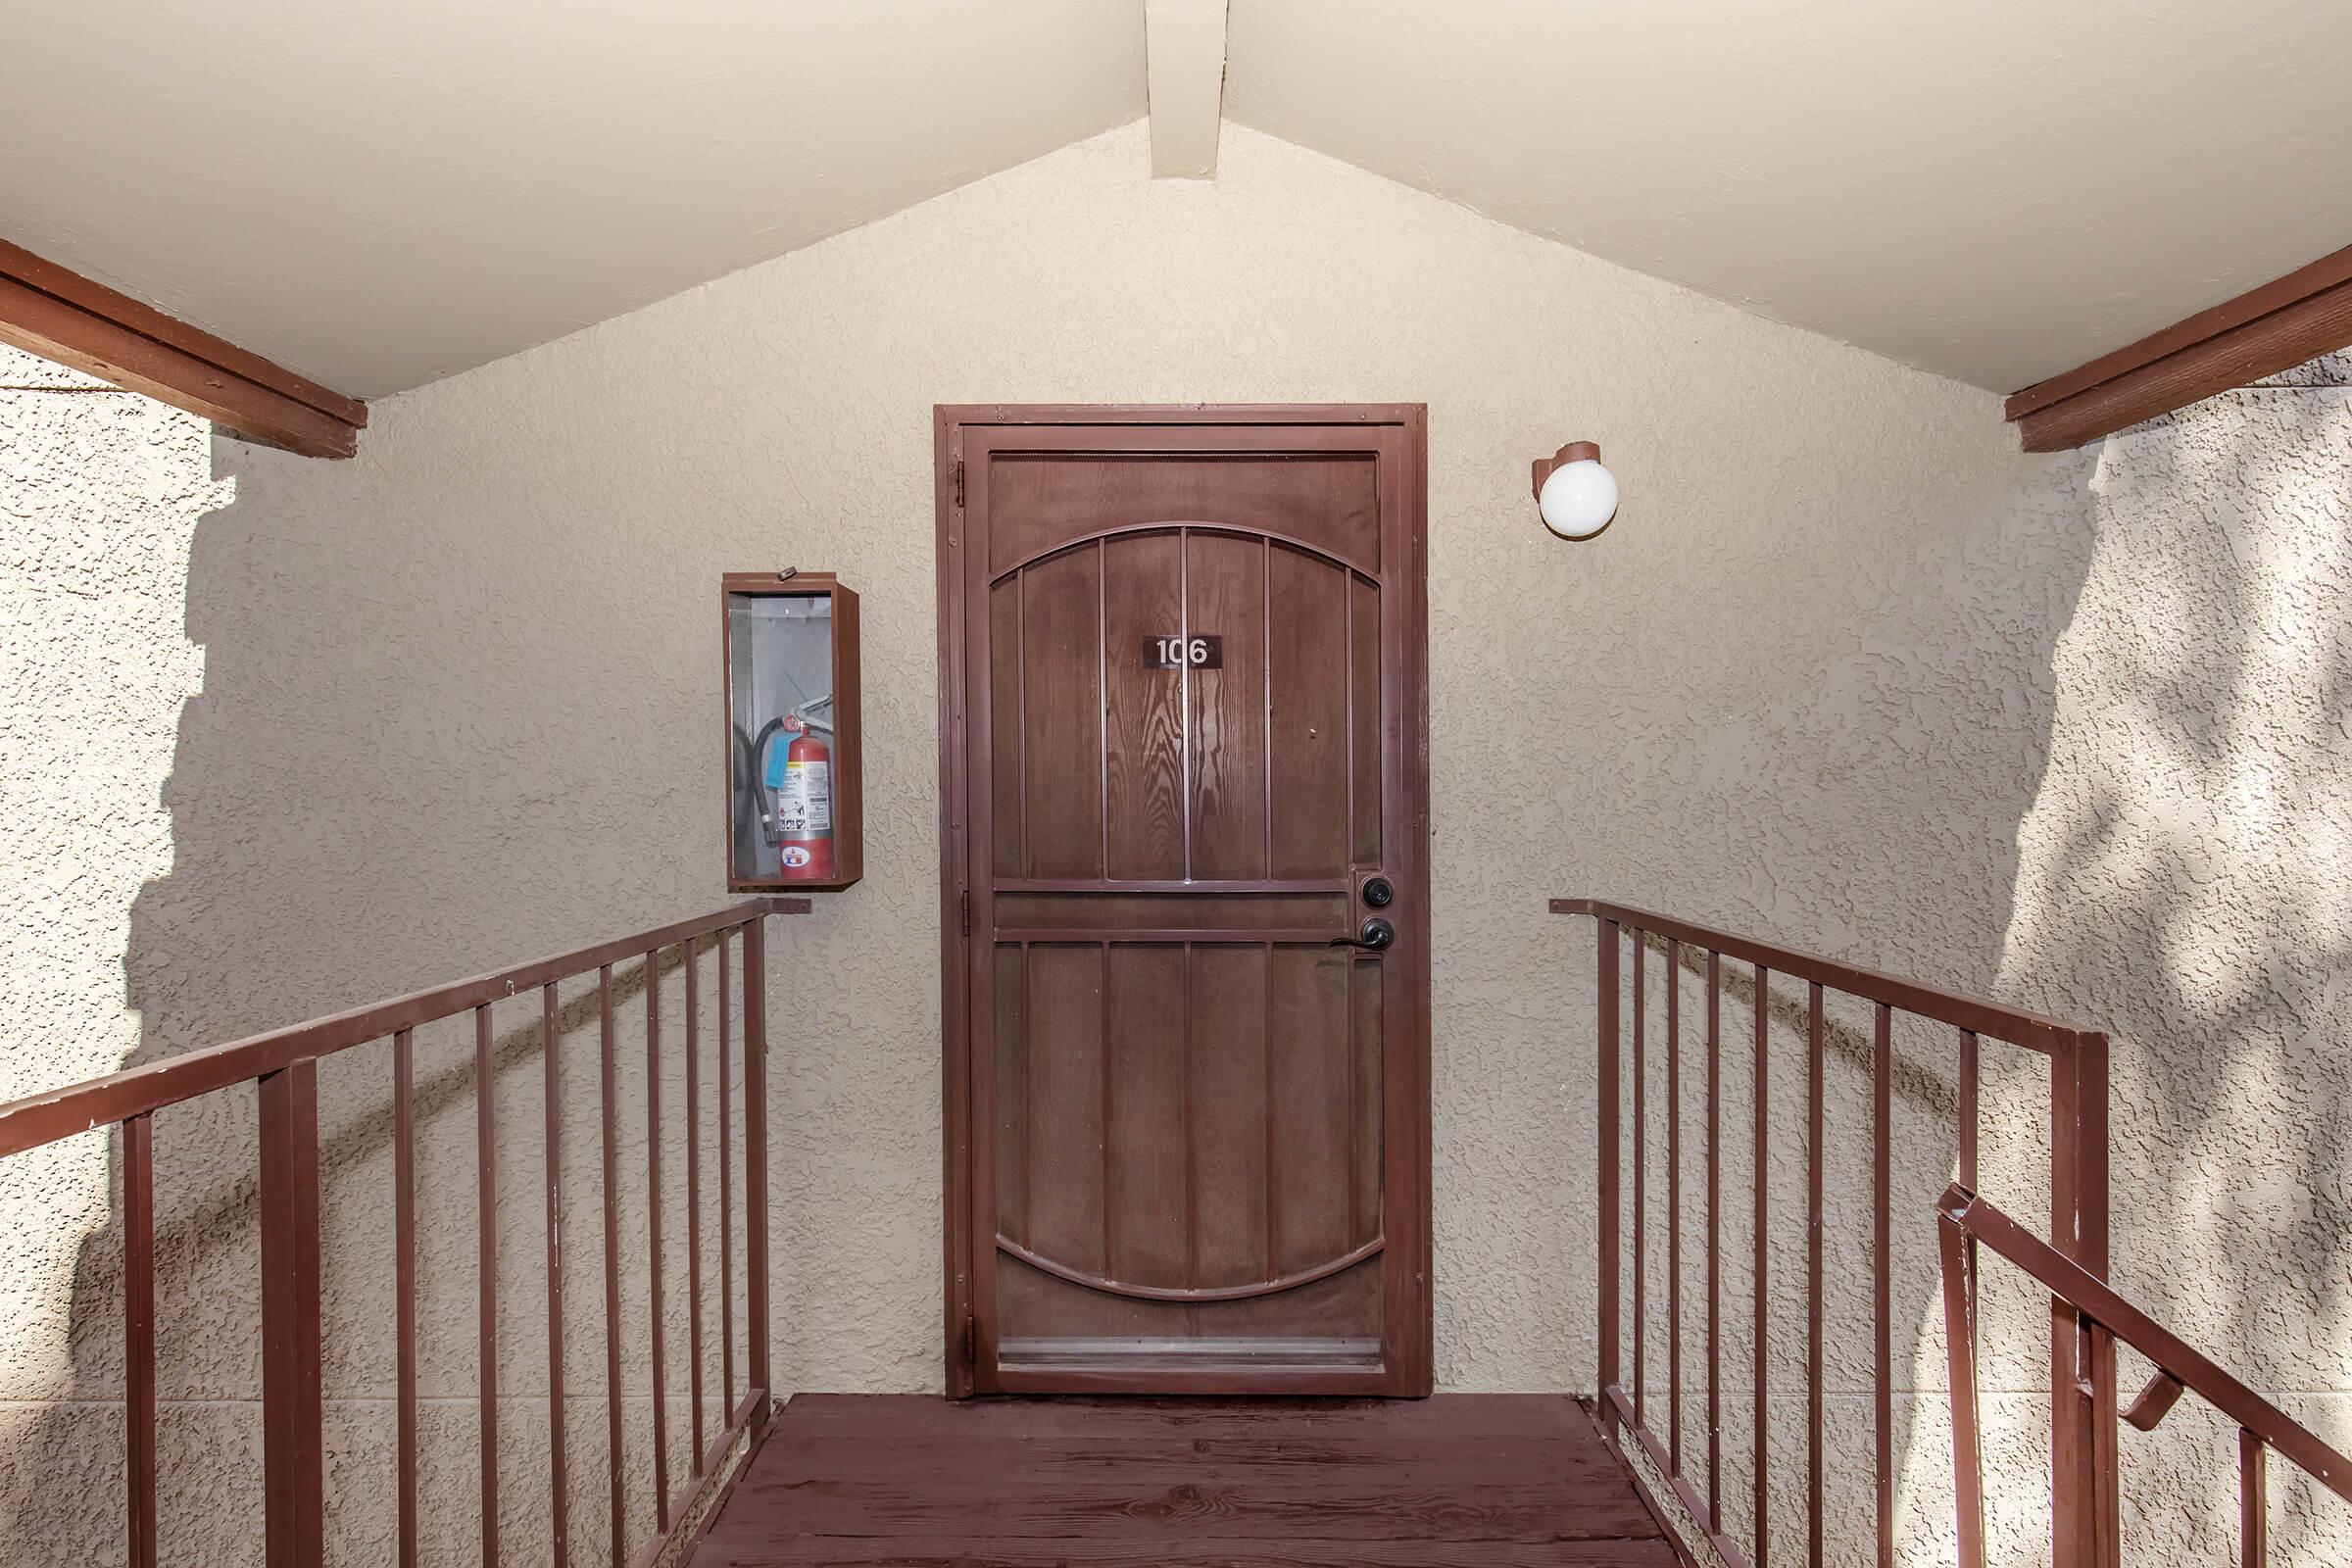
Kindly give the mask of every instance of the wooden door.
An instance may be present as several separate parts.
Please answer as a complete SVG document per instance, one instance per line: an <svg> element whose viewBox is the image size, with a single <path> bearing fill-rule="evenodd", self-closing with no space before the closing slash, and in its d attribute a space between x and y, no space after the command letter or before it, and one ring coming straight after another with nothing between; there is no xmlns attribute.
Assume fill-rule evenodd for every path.
<svg viewBox="0 0 2352 1568"><path fill-rule="evenodd" d="M1426 1394L1430 1388L1427 809L1424 413L1418 406L1210 409L959 408L938 411L950 1391ZM1386 947L1340 946L1377 918L1394 933Z"/></svg>

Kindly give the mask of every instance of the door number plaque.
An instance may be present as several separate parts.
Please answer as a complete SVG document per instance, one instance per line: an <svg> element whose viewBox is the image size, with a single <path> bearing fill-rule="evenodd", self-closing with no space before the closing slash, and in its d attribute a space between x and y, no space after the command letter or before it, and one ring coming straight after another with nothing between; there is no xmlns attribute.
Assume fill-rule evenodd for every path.
<svg viewBox="0 0 2352 1568"><path fill-rule="evenodd" d="M1222 635L1198 635L1188 638L1181 635L1152 636L1143 638L1143 653L1145 667L1156 669L1222 668Z"/></svg>

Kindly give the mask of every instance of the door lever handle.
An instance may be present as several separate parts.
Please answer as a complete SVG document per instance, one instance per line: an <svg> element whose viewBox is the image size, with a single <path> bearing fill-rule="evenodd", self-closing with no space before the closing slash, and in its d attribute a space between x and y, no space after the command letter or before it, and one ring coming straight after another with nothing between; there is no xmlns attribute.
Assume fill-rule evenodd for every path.
<svg viewBox="0 0 2352 1568"><path fill-rule="evenodd" d="M1354 936L1332 939L1329 945L1335 947L1348 947L1376 952L1390 948L1395 940L1395 927L1386 918L1372 917L1366 919Z"/></svg>

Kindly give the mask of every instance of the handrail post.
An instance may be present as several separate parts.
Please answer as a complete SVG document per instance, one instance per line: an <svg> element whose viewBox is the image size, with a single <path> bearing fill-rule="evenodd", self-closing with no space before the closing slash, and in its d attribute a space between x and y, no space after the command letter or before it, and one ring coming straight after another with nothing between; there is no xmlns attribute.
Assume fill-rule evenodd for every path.
<svg viewBox="0 0 2352 1568"><path fill-rule="evenodd" d="M266 1558L270 1568L317 1568L323 1558L323 1476L320 1335L320 1259L316 1060L301 1060L259 1078L261 1301Z"/></svg>
<svg viewBox="0 0 2352 1568"><path fill-rule="evenodd" d="M1616 921L1604 918L1596 921L1598 940L1596 957L1598 1103L1598 1366L1597 1406L1604 1435L1614 1439L1617 1423L1610 1393L1620 1382L1619 1201L1620 1180L1620 997L1619 993L1620 928Z"/></svg>
<svg viewBox="0 0 2352 1568"><path fill-rule="evenodd" d="M2070 1303L2052 1298L2052 1520L2054 1568L2115 1568L2120 1560L2120 1505L2116 1446L2116 1370L2112 1336L2096 1327ZM2109 1261L2108 1042L2103 1034L2084 1032L2051 1057L2052 1242L2059 1251L2100 1280L2106 1279Z"/></svg>
<svg viewBox="0 0 2352 1568"><path fill-rule="evenodd" d="M756 914L744 924L743 982L743 1098L745 1124L745 1198L748 1376L757 1400L748 1424L755 1433L766 1423L773 1402L770 1376L769 1332L767 1097L765 1083L766 1023L764 939L764 916Z"/></svg>
<svg viewBox="0 0 2352 1568"><path fill-rule="evenodd" d="M1949 1377L1948 1389L1954 1464L1958 1568L1984 1568L1984 1555L1981 1421L1977 1364L1978 1317L1973 1243L1956 1222L1940 1214L1936 1220Z"/></svg>

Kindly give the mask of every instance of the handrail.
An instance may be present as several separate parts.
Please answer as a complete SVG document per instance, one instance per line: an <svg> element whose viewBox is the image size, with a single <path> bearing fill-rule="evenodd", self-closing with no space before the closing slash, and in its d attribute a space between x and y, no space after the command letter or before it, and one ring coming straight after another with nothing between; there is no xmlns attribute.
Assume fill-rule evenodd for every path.
<svg viewBox="0 0 2352 1568"><path fill-rule="evenodd" d="M2087 1277L2104 1272L2108 1246L2107 1040L2103 1033L2014 1006L1602 899L1551 899L1551 912L1594 918L1598 1099L1598 1415L1604 1441L1622 1460L1621 1435L1647 1459L1712 1552L1732 1568L1762 1564L1770 1538L1772 1260L1766 1218L1778 1203L1802 1203L1806 1236L1803 1273L1805 1533L1808 1560L1822 1561L1828 1543L1825 1373L1827 1091L1830 1038L1869 1070L1870 1285L1876 1563L1891 1568L1896 1558L1895 1329L1892 1211L1896 1012L1953 1030L1958 1078L1957 1165L1964 1184L1978 1180L1983 1039L2007 1042L2048 1058L2051 1238ZM2095 1435L2114 1403L2113 1339L2073 1311L2053 1309L2053 1555L2060 1568L2103 1568L2093 1549L2119 1512L2113 1477L2100 1469ZM1723 1263L1729 1218L1732 1246L1752 1245L1748 1384L1752 1407L1747 1520L1735 1522L1725 1511ZM1770 1154L1792 1140L1774 1136L1769 1110L1775 1026L1803 1036L1805 1191L1776 1198ZM1748 1194L1727 1211L1723 1129L1726 1045L1749 1053ZM1686 1444L1685 1280L1687 1252L1698 1252L1704 1298L1704 1360L1688 1399L1704 1398L1703 1419ZM1665 1312L1651 1321L1651 1121L1664 1141ZM1685 1246L1686 1131L1696 1122L1703 1164L1704 1251ZM1686 1012L1703 1007L1704 1109L1684 1112ZM1830 992L1869 1004L1873 1023L1867 1041L1827 1017ZM1627 1465L1639 1493L1679 1544L1683 1536L1637 1466ZM1726 1030L1722 1009L1727 982L1753 1021ZM1666 1389L1651 1390L1648 1347L1663 1339ZM1653 943L1663 950L1664 984L1652 987L1645 966ZM1802 982L1803 1004L1774 996L1773 980ZM1627 1168L1631 1166L1631 1247L1624 1243ZM1704 986L1686 1010L1683 991L1692 979ZM1631 1380L1623 1380L1623 1341L1631 1338ZM2093 1391L2083 1409L2072 1397L2079 1382ZM1653 1077L1662 1081L1663 1110L1651 1099ZM1837 1543L1839 1554L1857 1555L1862 1543Z"/></svg>
<svg viewBox="0 0 2352 1568"><path fill-rule="evenodd" d="M1801 979L2045 1054L2093 1038L2104 1041L2104 1034L2030 1010L1628 906L1592 899L1552 899L1549 906L1551 913L1587 915L1606 919L1750 963L1763 963L1775 973Z"/></svg>
<svg viewBox="0 0 2352 1568"><path fill-rule="evenodd" d="M690 919L177 1055L0 1103L0 1158L261 1077L301 1061L311 1061L496 1001L743 923L758 915L808 912L809 900L769 896L751 900Z"/></svg>
<svg viewBox="0 0 2352 1568"><path fill-rule="evenodd" d="M317 1568L325 1552L318 1061L388 1038L393 1137L397 1521L393 1545L400 1568L417 1562L418 1400L416 1033L420 1026L472 1013L475 1124L481 1531L484 1561L500 1557L498 1136L494 1004L539 992L536 1031L542 1064L549 1497L554 1559L566 1561L570 1527L565 1437L564 1149L561 982L594 975L600 1124L610 1560L645 1566L665 1555L698 1518L698 1502L739 1474L772 1415L767 1250L765 917L808 911L807 898L763 897L669 924L0 1104L0 1159L109 1125L121 1127L126 1516L131 1568L153 1568L161 1556L157 1517L154 1115L172 1106L251 1082L258 1098L264 1533L268 1568ZM650 1295L654 1533L631 1554L623 1436L614 966L636 960L644 962L647 1289ZM683 1073L688 1342L691 1425L688 1473L674 1494L668 1482L662 1280L662 1066L675 1059ZM704 1051L696 949L715 956L718 1392L715 1432L706 1423L700 1080ZM674 948L684 966L684 1041L674 1055L662 1046L661 956ZM732 1095L740 1083L744 1357L737 1377L733 1301L736 1230ZM740 1061L734 1061L730 957L740 957Z"/></svg>
<svg viewBox="0 0 2352 1568"><path fill-rule="evenodd" d="M2058 1302L2142 1353L2158 1371L2126 1418L2143 1430L2152 1429L2183 1390L2194 1393L2240 1428L2242 1565L2261 1564L2267 1533L2265 1451L2277 1450L2336 1494L2352 1502L2352 1460L2174 1334L2106 1284L1964 1186L1953 1184L1936 1203L1947 1323L1962 1568L1982 1568L1984 1553L1981 1435L1977 1401L1977 1278L1968 1244L1983 1243L2042 1285Z"/></svg>

